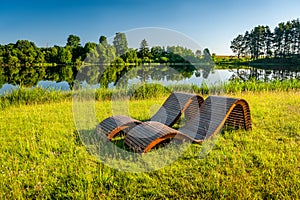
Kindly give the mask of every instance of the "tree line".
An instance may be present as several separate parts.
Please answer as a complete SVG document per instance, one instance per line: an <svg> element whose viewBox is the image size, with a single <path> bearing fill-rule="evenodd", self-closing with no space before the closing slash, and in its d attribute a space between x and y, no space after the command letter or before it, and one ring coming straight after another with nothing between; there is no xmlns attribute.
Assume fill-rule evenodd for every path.
<svg viewBox="0 0 300 200"><path fill-rule="evenodd" d="M269 26L265 26L261 25L255 27L250 31L246 31L245 34L241 34L239 35L231 41L231 45L230 47L235 54L240 58L241 56L246 57L250 57L251 59L268 58L285 58L292 57L296 55L300 55L300 25L299 18L291 21L279 23L272 32Z"/></svg>
<svg viewBox="0 0 300 200"><path fill-rule="evenodd" d="M98 43L92 42L88 42L82 47L80 37L73 35L69 35L65 46L54 45L53 47L37 47L34 42L26 40L18 40L15 44L11 43L6 45L0 45L0 83L9 83L27 86L31 86L36 85L38 81L43 80L66 81L72 85L76 77L77 73L85 70L85 66L91 65L104 66L106 71L101 71L100 67L94 69L98 71L86 72L92 74L96 82L101 82L104 87L110 83L116 81L129 70L134 67L148 63L174 64L172 67L190 77L193 70L200 67L201 63L205 63L212 64L210 52L207 48L202 51L198 50L194 52L190 49L179 46L170 46L164 47L158 46L154 46L150 48L146 39L142 40L138 49L129 48L125 33L116 33L112 44L109 44L105 36L100 36Z"/></svg>

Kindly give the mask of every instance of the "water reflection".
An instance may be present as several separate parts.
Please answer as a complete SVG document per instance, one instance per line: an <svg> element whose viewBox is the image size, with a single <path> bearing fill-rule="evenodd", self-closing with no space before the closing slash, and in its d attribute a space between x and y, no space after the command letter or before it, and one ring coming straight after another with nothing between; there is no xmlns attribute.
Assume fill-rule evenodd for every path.
<svg viewBox="0 0 300 200"><path fill-rule="evenodd" d="M141 83L159 83L163 85L175 85L175 84L179 85L184 84L191 85L191 84L195 85L200 86L205 83L207 86L215 85L226 82L228 82L234 73L235 72L231 72L228 70L214 70L210 71L207 75L207 71L203 70L204 69L196 70L189 76L187 77L184 76L180 73L169 68L166 70L161 70L153 69L154 72L152 74L152 70L148 69L145 73L145 70L141 69L142 70L135 69L139 71L138 72L133 78L129 79L127 83L129 85Z"/></svg>
<svg viewBox="0 0 300 200"><path fill-rule="evenodd" d="M44 89L47 90L67 91L70 91L70 85L65 81L59 82L53 81L43 80L38 82L37 86L31 88L36 88L36 87ZM5 84L1 87L0 91L0 95L2 95L10 93L15 90L19 89L21 87L18 85L9 84Z"/></svg>
<svg viewBox="0 0 300 200"><path fill-rule="evenodd" d="M278 69L263 69L253 68L250 68L246 69L234 69L228 70L233 73L232 77L228 80L236 79L243 80L241 81L254 80L266 82L274 80L279 80L296 79L300 79L300 70L295 69L295 70Z"/></svg>
<svg viewBox="0 0 300 200"><path fill-rule="evenodd" d="M45 89L56 90L66 91L70 91L70 86L68 82L64 81L60 82L43 80L44 81L39 81L37 85L37 87Z"/></svg>
<svg viewBox="0 0 300 200"><path fill-rule="evenodd" d="M295 78L300 80L300 70L296 70L276 69L266 69L248 68L244 67L241 69L219 69L203 68L196 70L194 70L192 74L184 74L175 70L169 66L162 65L162 66L137 67L130 71L122 77L121 84L117 83L121 80L119 80L111 85L121 85L123 86L141 83L160 83L164 85L183 84L193 84L199 86L205 83L206 85L211 86L216 85L227 82L231 80L237 80L243 81L254 80L266 82L274 80L280 80L293 79Z"/></svg>
<svg viewBox="0 0 300 200"><path fill-rule="evenodd" d="M1 95L5 94L10 93L14 90L16 90L20 87L18 86L17 86L10 84L5 84L1 87L0 91L0 95Z"/></svg>
<svg viewBox="0 0 300 200"><path fill-rule="evenodd" d="M296 79L300 80L300 69L286 70L286 67L271 69L245 68L245 67L238 69L213 69L209 67L195 70L192 72L185 72L175 69L169 65L161 65L151 66L141 65L141 66L133 68L127 72L115 82L110 82L107 88L126 87L134 84L145 83L160 83L164 85L185 84L190 85L192 84L200 86L204 83L209 86L215 85L237 79L241 81L256 80L266 82L276 80ZM39 87L45 89L65 91L70 91L72 86L66 81L59 82L46 80L42 80L37 83L37 85L31 88ZM0 95L8 93L19 88L19 85L6 84L0 85ZM81 88L100 88L99 82L96 84L91 84L84 80L80 82Z"/></svg>

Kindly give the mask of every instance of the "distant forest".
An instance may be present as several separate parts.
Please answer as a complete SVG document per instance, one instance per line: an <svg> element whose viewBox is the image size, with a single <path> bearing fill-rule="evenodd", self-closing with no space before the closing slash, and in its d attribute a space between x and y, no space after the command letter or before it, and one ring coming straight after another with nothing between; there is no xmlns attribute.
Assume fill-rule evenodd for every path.
<svg viewBox="0 0 300 200"><path fill-rule="evenodd" d="M34 86L41 80L66 81L72 85L74 83L77 73L85 70L85 66L95 65L104 67L93 72L86 72L94 75L93 80L101 84L102 87L107 87L109 83L117 82L124 74L133 68L145 64L143 68L147 68L147 64L152 63L166 64L170 66L181 73L186 77L190 77L195 69L204 69L203 77L207 76L217 58L214 54L212 56L208 49L193 51L187 48L179 46L157 46L149 47L146 39L142 40L139 48L135 49L129 48L125 33L116 33L112 44L109 44L105 36L100 36L98 43L91 42L81 45L80 37L73 35L68 36L65 46L54 45L53 47L37 47L34 42L26 40L19 40L15 43L0 45L0 86L5 83L15 84L25 86ZM242 58L247 61L262 63L271 63L278 62L288 64L294 63L298 65L300 62L300 24L299 19L290 21L279 23L273 31L267 26L256 26L252 30L239 35L231 41L231 49L237 56L238 60ZM223 57L218 63L225 62Z"/></svg>
<svg viewBox="0 0 300 200"><path fill-rule="evenodd" d="M239 57L249 57L254 60L265 58L292 58L299 57L300 53L300 24L299 19L290 21L286 22L287 23L282 22L278 24L272 32L269 26L262 26L262 25L254 27L251 31L246 31L243 35L241 34L239 35L231 41L231 45L230 47L234 53Z"/></svg>
<svg viewBox="0 0 300 200"><path fill-rule="evenodd" d="M73 35L69 35L65 46L57 46L42 48L37 47L34 42L26 40L19 40L14 44L0 45L0 83L9 83L27 86L31 86L36 85L39 80L67 81L72 84L78 71L82 70L84 65L94 65L105 66L107 70L102 75L102 77L95 77L96 80L102 80L104 88L111 82L114 82L129 70L134 67L146 63L157 63L174 65L172 67L188 76L192 75L192 71L197 67L194 63L210 65L213 63L209 50L205 49L202 51L198 50L194 52L190 49L179 46L169 46L165 47L157 46L149 47L146 39L141 41L139 49L133 49L128 47L128 42L124 33L116 33L112 44L109 44L105 36L101 36L98 43L88 42L82 47L79 36Z"/></svg>

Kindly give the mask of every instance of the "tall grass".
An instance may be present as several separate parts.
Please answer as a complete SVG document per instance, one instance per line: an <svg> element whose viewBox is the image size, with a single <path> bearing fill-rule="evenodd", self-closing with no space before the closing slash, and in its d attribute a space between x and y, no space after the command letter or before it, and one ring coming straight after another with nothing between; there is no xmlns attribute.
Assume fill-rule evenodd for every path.
<svg viewBox="0 0 300 200"><path fill-rule="evenodd" d="M258 81L254 79L253 80L243 81L235 80L224 84L224 91L227 93L243 92L248 91L256 92L263 91L280 91L299 90L300 88L300 80L296 79L282 80L275 80L268 82Z"/></svg>
<svg viewBox="0 0 300 200"><path fill-rule="evenodd" d="M133 86L134 87L129 88L129 93L133 99L146 99L156 97L161 97L170 94L171 90L168 88L163 86L163 85L152 83L148 84L145 84Z"/></svg>
<svg viewBox="0 0 300 200"><path fill-rule="evenodd" d="M164 86L155 83L134 85L125 90L124 88L118 89L97 89L93 91L96 101L109 100L113 98L120 98L124 97L139 100L165 96L175 91L195 93L202 95L219 94L225 94L251 91L255 92L268 91L298 91L300 88L300 80L294 79L283 80L282 81L276 80L268 82L264 82L255 80L244 81L235 80L222 84L210 86L203 84L201 86L184 84ZM0 96L0 107L4 108L10 105L24 105L59 102L67 101L72 99L72 92L48 90L45 90L41 88L28 89L24 88L19 88L21 89L15 90L11 93ZM82 91L76 91L73 93L79 93Z"/></svg>
<svg viewBox="0 0 300 200"><path fill-rule="evenodd" d="M26 105L35 104L50 103L66 101L70 100L72 96L70 92L66 92L51 90L47 90L40 88L29 89L25 88L20 88L16 90L13 90L11 93L0 96L0 107L6 107L10 105Z"/></svg>

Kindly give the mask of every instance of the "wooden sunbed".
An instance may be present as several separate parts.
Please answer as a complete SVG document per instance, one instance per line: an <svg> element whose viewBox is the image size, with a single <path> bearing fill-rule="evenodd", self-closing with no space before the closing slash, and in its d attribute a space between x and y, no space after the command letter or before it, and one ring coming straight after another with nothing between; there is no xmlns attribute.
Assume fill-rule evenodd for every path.
<svg viewBox="0 0 300 200"><path fill-rule="evenodd" d="M201 96L194 94L178 92L174 92L169 96L161 107L148 121L153 121L158 122L167 126L171 126L175 124L180 117L187 109L192 103L198 106L202 104L204 100ZM128 131L132 128L142 123L141 121L131 118L127 116L120 115L116 115L108 118L99 123L99 124L96 128L95 132L96 136L100 136L109 140L110 140L121 131L125 129Z"/></svg>
<svg viewBox="0 0 300 200"><path fill-rule="evenodd" d="M249 106L245 100L241 99L216 96L209 96L197 109L197 105L192 103L191 105L194 109L188 109L187 117L189 116L184 126L177 130L176 130L161 123L152 121L141 123L130 130L125 137L125 143L136 152L145 153L147 152L159 144L174 138L178 140L200 143L218 133L223 126L225 125L237 128L242 128L247 130L252 129L252 125Z"/></svg>

